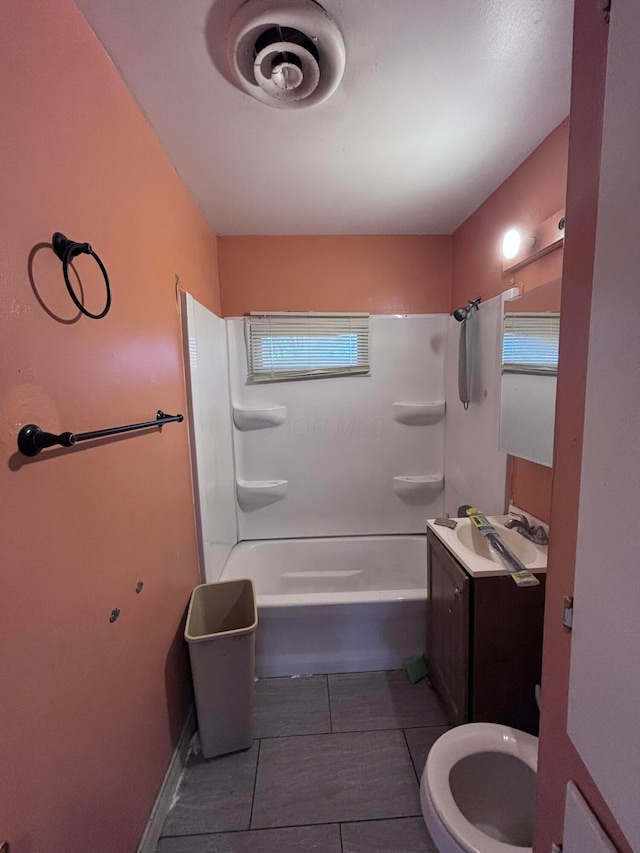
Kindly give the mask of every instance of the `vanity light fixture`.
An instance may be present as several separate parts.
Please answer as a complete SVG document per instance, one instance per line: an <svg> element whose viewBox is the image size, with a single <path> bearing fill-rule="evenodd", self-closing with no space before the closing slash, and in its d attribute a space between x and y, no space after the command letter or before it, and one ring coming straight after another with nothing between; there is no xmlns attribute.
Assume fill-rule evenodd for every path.
<svg viewBox="0 0 640 853"><path fill-rule="evenodd" d="M503 239L502 248L503 255L506 260L513 260L525 247L534 248L536 241L536 236L530 236L524 237L516 227L511 227L505 234Z"/></svg>
<svg viewBox="0 0 640 853"><path fill-rule="evenodd" d="M502 244L503 262L503 272L511 272L537 259L563 245L565 224L564 209L562 209L544 221L535 230L535 234L524 236L519 229L512 227L505 233Z"/></svg>

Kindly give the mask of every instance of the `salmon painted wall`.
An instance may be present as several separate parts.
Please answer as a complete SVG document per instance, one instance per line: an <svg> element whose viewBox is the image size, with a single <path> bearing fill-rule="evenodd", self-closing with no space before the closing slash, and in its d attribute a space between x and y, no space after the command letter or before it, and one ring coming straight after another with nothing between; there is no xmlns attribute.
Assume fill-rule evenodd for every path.
<svg viewBox="0 0 640 853"><path fill-rule="evenodd" d="M223 316L239 316L252 311L360 311L372 313L436 313L449 311L451 288L451 238L447 236L368 235L364 236L290 236L276 237L244 236L219 238L219 267L221 300Z"/></svg>
<svg viewBox="0 0 640 853"><path fill-rule="evenodd" d="M505 231L512 226L533 230L543 221L565 206L569 128L569 120L565 119L516 170L453 234L452 310L479 295L488 300L514 284L525 291L561 277L563 249L558 249L511 274L503 274L501 244ZM551 497L552 469L524 460L513 458L511 466L510 497L514 503L541 519L549 522Z"/></svg>
<svg viewBox="0 0 640 853"><path fill-rule="evenodd" d="M47 451L31 462L16 454L16 435L23 423L34 422L51 432L88 430L154 418L156 410L186 411L176 280L212 310L218 310L216 240L90 29L71 0L5 0L0 34L2 203L0 214L0 465L2 566L0 581L1 716L0 833L10 841L12 853L90 851L94 853L135 850L183 724L190 697L181 630L188 597L199 576L186 423L168 425L161 431ZM60 263L48 245L55 230L92 244L109 269L113 291L112 311L100 322L79 316L65 290ZM99 311L105 295L89 257L77 260L88 309ZM117 623L108 622L113 607L122 608Z"/></svg>
<svg viewBox="0 0 640 853"><path fill-rule="evenodd" d="M547 581L542 689L542 698L535 853L548 853L552 843L562 839L566 782L573 780L621 853L633 853L569 738L566 730L571 641L571 635L562 628L563 597L572 594L574 581L581 469L586 375L598 197L608 33L608 27L597 4L577 2L575 7L570 140L566 214L568 225L564 260L562 310L563 317L572 317L561 329L554 459L554 477L551 510L551 540Z"/></svg>

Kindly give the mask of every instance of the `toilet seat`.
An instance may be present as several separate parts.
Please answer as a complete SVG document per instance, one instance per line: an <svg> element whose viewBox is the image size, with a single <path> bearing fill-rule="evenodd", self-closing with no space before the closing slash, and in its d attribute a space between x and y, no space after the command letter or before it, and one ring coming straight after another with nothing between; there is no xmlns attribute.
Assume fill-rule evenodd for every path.
<svg viewBox="0 0 640 853"><path fill-rule="evenodd" d="M507 726L487 723L471 723L454 728L440 737L430 750L424 771L424 780L433 809L455 842L467 853L484 853L487 849L494 853L522 853L528 849L499 841L488 836L468 821L456 803L450 788L450 772L457 762L471 755L489 752L503 753L519 759L536 774L537 766L538 738Z"/></svg>

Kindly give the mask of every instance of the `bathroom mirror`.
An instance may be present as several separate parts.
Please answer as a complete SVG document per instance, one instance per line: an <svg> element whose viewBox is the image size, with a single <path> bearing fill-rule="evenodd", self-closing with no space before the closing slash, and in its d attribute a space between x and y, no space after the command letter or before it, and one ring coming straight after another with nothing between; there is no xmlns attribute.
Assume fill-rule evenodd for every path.
<svg viewBox="0 0 640 853"><path fill-rule="evenodd" d="M561 279L557 279L504 303L501 368L501 392L499 448L503 452L547 466L552 467L560 314Z"/></svg>

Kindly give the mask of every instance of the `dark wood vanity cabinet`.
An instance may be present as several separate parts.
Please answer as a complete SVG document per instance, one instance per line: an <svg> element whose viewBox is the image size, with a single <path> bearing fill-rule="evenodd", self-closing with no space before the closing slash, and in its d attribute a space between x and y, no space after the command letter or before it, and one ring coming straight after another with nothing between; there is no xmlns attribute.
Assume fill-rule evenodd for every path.
<svg viewBox="0 0 640 853"><path fill-rule="evenodd" d="M429 677L453 723L482 722L502 723L536 734L538 730L538 712L534 691L541 678L545 574L539 574L540 586L519 588L508 575L472 578L430 530L427 535L428 563L427 661Z"/></svg>

